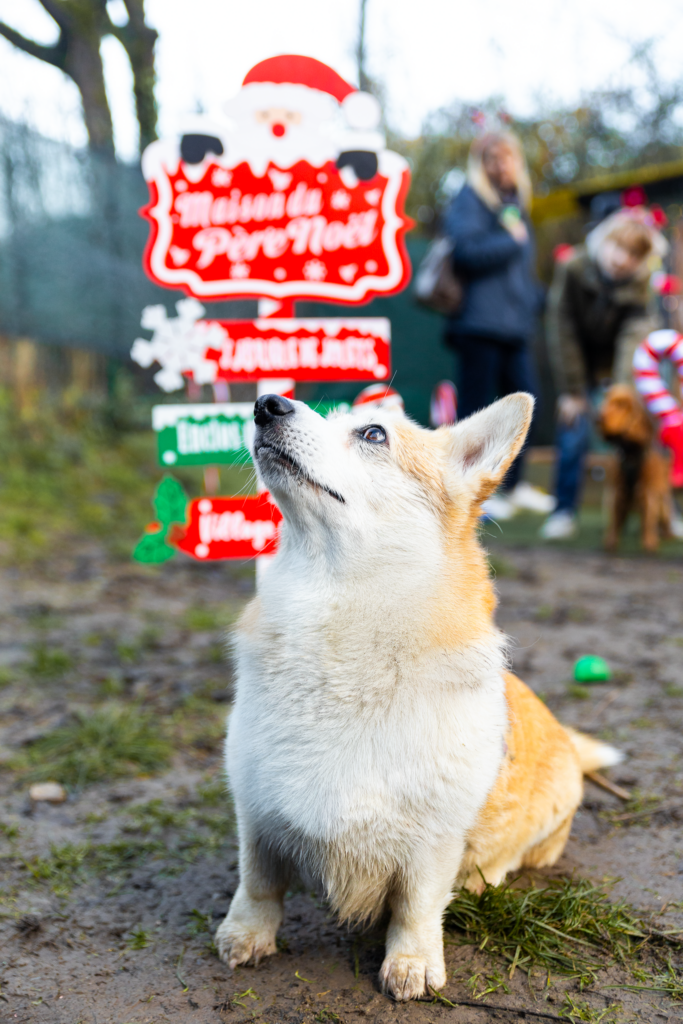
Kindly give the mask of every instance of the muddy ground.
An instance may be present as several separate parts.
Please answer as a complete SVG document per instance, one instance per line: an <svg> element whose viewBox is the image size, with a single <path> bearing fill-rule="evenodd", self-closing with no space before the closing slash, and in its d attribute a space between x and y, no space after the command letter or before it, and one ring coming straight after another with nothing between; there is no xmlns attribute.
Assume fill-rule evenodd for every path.
<svg viewBox="0 0 683 1024"><path fill-rule="evenodd" d="M570 1006L566 993L583 1009L577 1019L683 1023L683 1005L657 992L607 987L635 981L625 970L612 968L581 994L577 982L516 973L509 980L488 957L451 935L447 949L449 981L443 993L452 1003L396 1005L378 992L375 978L382 958L381 931L359 935L337 927L317 895L296 887L288 899L279 953L257 969L230 971L216 959L210 936L228 907L237 882L234 830L220 780L220 741L229 704L230 668L221 655L221 633L254 589L250 567L173 562L156 569L113 563L95 546L74 556L63 550L37 569L5 569L0 576L0 878L0 1021L54 1024L126 1024L130 1022L308 1022L539 1021L562 1018ZM627 752L627 762L611 772L611 779L634 792L628 805L589 783L563 860L550 874L584 876L608 887L614 898L625 898L662 930L683 925L683 563L552 550L515 550L496 545L492 553L500 598L499 623L511 638L514 668L564 721L609 739ZM142 770L130 752L114 763L118 776L108 781L83 782L94 769L45 745L47 736L62 736L97 709L112 721L126 706L147 717L148 729L171 745L155 769ZM28 782L46 768L40 759L71 775L68 800L61 805L31 804ZM613 682L582 689L570 684L572 661L583 653L601 653L615 670ZM506 983L477 1001L489 977Z"/></svg>

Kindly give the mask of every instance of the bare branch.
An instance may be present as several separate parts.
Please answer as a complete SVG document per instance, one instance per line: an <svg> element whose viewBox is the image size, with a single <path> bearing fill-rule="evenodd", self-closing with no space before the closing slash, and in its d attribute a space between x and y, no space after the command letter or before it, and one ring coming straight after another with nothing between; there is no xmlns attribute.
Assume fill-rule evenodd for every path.
<svg viewBox="0 0 683 1024"><path fill-rule="evenodd" d="M144 0L124 0L124 3L128 12L130 23L136 27L144 26L149 29L145 24Z"/></svg>
<svg viewBox="0 0 683 1024"><path fill-rule="evenodd" d="M42 6L53 19L59 25L61 29L67 29L71 26L70 17L70 13L68 10L68 5L61 0L39 0Z"/></svg>
<svg viewBox="0 0 683 1024"><path fill-rule="evenodd" d="M64 71L64 49L61 43L61 39L54 45L46 46L27 38L3 22L0 22L0 34L16 47L26 53L58 68Z"/></svg>

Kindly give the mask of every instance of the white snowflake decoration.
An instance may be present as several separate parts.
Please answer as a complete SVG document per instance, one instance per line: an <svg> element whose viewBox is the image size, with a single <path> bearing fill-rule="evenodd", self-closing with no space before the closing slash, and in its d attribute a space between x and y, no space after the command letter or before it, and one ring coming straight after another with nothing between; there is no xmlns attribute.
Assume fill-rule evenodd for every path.
<svg viewBox="0 0 683 1024"><path fill-rule="evenodd" d="M249 277L250 273L250 267L245 263L239 262L232 265L229 272L229 276L233 279L243 279Z"/></svg>
<svg viewBox="0 0 683 1024"><path fill-rule="evenodd" d="M231 171L223 168L217 168L213 171L212 178L212 183L215 187L230 186L233 176Z"/></svg>
<svg viewBox="0 0 683 1024"><path fill-rule="evenodd" d="M163 391L171 392L182 388L185 382L184 373L192 372L193 379L197 384L215 383L218 363L205 358L206 349L220 349L227 335L226 330L217 323L208 323L201 320L205 311L203 306L192 297L176 302L177 318L169 318L164 305L143 308L141 326L153 332L152 340L136 339L131 350L131 358L141 366L148 367L157 361L162 368L154 375L154 380Z"/></svg>
<svg viewBox="0 0 683 1024"><path fill-rule="evenodd" d="M351 196L349 192L342 190L336 190L332 195L330 201L332 208L341 210L345 210L349 208L351 200Z"/></svg>
<svg viewBox="0 0 683 1024"><path fill-rule="evenodd" d="M311 281L323 281L327 275L327 269L325 265L322 261L315 259L306 262L303 267L303 275L306 280Z"/></svg>

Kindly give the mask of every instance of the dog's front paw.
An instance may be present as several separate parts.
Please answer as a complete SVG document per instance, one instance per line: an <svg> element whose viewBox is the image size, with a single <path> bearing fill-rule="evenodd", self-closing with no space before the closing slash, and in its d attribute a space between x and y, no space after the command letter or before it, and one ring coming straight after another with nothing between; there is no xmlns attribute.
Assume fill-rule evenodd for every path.
<svg viewBox="0 0 683 1024"><path fill-rule="evenodd" d="M438 991L443 987L446 981L445 967L443 963L430 963L424 958L417 956L394 954L386 957L382 965L379 976L382 991L398 1001L406 1001L428 995L431 989Z"/></svg>
<svg viewBox="0 0 683 1024"><path fill-rule="evenodd" d="M274 954L277 949L276 945L275 932L271 930L253 930L240 926L226 918L218 928L215 937L215 942L221 959L232 969L238 966L252 962L256 965L266 956Z"/></svg>

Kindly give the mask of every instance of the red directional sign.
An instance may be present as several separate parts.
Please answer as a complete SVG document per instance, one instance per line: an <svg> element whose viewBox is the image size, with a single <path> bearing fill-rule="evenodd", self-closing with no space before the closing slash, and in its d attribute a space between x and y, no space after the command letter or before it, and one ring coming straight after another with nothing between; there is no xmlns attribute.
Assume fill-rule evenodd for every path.
<svg viewBox="0 0 683 1024"><path fill-rule="evenodd" d="M206 497L193 500L187 506L187 524L183 533L177 528L170 542L174 547L199 560L246 559L275 552L277 545L278 526L282 519L282 515L267 493L263 492L257 496L239 497Z"/></svg>
<svg viewBox="0 0 683 1024"><path fill-rule="evenodd" d="M223 380L227 382L249 382L272 377L285 377L300 381L382 381L390 375L390 321L385 318L278 318L220 321L198 319L204 309L193 299L177 303L182 316L169 320L163 307L151 307L143 317L143 325L153 328L152 340L137 339L131 353L133 359L145 367L159 362L161 369L153 378L165 392L177 390L189 379L201 384Z"/></svg>
<svg viewBox="0 0 683 1024"><path fill-rule="evenodd" d="M219 349L206 349L205 358L217 362L217 378L231 382L259 380L275 374L302 381L385 380L390 374L390 320L383 318L340 318L318 319L281 319L271 318L254 321L221 321L227 335Z"/></svg>

